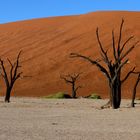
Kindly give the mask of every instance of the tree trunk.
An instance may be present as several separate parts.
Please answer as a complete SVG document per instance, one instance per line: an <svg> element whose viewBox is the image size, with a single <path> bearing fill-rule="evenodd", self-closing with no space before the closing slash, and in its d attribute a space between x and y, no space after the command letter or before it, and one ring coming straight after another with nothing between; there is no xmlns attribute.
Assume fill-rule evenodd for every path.
<svg viewBox="0 0 140 140"><path fill-rule="evenodd" d="M13 88L8 87L6 90L5 102L8 102L9 104L10 100L11 90Z"/></svg>
<svg viewBox="0 0 140 140"><path fill-rule="evenodd" d="M76 93L75 88L75 84L73 84L72 87L72 98L76 98Z"/></svg>
<svg viewBox="0 0 140 140"><path fill-rule="evenodd" d="M117 103L118 109L120 107L121 101L121 84L120 80L117 81L116 92Z"/></svg>
<svg viewBox="0 0 140 140"><path fill-rule="evenodd" d="M116 109L120 107L121 101L121 83L119 79L117 78L114 83L113 85L112 83L111 90L111 97L112 97L111 101L111 105L113 109Z"/></svg>
<svg viewBox="0 0 140 140"><path fill-rule="evenodd" d="M140 80L140 74L139 74L135 84L134 86L132 98L131 107L135 107L135 102L134 104L136 94L136 90L139 82Z"/></svg>
<svg viewBox="0 0 140 140"><path fill-rule="evenodd" d="M132 98L131 107L135 107L135 102L134 104L136 93L136 88L134 88Z"/></svg>

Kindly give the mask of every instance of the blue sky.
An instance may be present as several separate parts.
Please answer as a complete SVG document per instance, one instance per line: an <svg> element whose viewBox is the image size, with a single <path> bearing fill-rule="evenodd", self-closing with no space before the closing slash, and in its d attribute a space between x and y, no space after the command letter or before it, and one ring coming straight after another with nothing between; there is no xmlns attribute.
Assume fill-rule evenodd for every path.
<svg viewBox="0 0 140 140"><path fill-rule="evenodd" d="M99 11L104 10L102 11L109 10L115 10L140 11L140 0L0 0L0 23L12 22L13 21L24 20L28 19L45 17L56 16L70 15L86 13L90 12Z"/></svg>

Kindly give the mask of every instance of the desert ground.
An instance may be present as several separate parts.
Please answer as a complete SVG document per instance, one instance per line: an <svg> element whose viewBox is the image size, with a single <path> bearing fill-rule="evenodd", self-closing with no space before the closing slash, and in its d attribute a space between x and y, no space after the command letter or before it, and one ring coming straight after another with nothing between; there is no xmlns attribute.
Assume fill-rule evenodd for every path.
<svg viewBox="0 0 140 140"><path fill-rule="evenodd" d="M118 35L120 24L123 17L125 21L123 31L123 37L121 43L122 45L130 36L134 36L134 39L126 47L126 49L130 48L132 44L139 40L140 40L140 12L118 11L103 11L101 12L96 12L73 16L53 17L49 18L35 19L4 24L0 24L0 57L3 59L7 69L9 72L7 58L8 58L13 62L15 59L18 52L22 49L22 53L20 61L22 66L20 70L23 72L23 78L17 82L12 95L17 96L33 96L37 97L52 94L61 91L67 92L71 93L71 87L67 85L64 81L60 79L60 74L74 73L81 72L83 73L80 78L77 84L83 87L78 92L78 96L87 96L93 92L101 95L102 98L108 98L108 84L105 76L94 66L85 61L79 59L75 59L69 58L69 54L73 52L80 53L84 55L89 56L96 60L97 58L101 59L99 47L96 36L96 29L98 26L101 39L105 50L109 50L108 52L110 59L112 56L112 40L111 33L114 28L115 36L115 40L117 44L118 39ZM138 44L137 46L133 51L128 57L130 60L128 64L124 68L122 71L122 79L126 74L130 70L135 66L137 67L136 71L140 71L140 54L139 56L140 48ZM123 84L123 97L127 98L131 97L132 91L136 77L131 75L127 82ZM4 82L0 79L1 93L0 95L4 94ZM140 94L140 87L138 86L137 90ZM138 96L140 97L139 93Z"/></svg>
<svg viewBox="0 0 140 140"><path fill-rule="evenodd" d="M99 107L107 102L106 98L105 100L80 99L51 99L35 98L31 98L23 97L25 98L13 97L11 99L11 103L3 103L3 96L0 99L0 139L3 140L140 140L140 100L136 100L136 108L129 108L131 100L122 100L122 104L121 108L115 110L111 109L106 109L100 110Z"/></svg>

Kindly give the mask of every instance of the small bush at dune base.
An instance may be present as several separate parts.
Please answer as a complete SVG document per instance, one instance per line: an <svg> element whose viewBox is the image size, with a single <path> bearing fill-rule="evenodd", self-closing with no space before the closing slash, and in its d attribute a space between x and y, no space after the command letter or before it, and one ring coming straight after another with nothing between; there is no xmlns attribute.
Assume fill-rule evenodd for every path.
<svg viewBox="0 0 140 140"><path fill-rule="evenodd" d="M93 99L101 99L101 96L98 95L94 93L90 95L86 98Z"/></svg>
<svg viewBox="0 0 140 140"><path fill-rule="evenodd" d="M72 97L64 92L57 92L59 93L50 94L52 95L45 96L42 98L51 99L65 99L70 98Z"/></svg>

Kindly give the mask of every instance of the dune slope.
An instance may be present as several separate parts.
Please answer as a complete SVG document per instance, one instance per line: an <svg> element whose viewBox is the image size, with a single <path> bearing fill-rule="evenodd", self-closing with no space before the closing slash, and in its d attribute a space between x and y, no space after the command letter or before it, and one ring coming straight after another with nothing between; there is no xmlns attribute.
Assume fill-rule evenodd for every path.
<svg viewBox="0 0 140 140"><path fill-rule="evenodd" d="M69 92L70 94L71 89L69 85L66 85L64 81L60 79L60 74L63 74L79 72L83 72L79 81L80 82L76 84L83 86L78 92L78 96L84 96L94 92L99 94L103 97L108 97L108 84L106 79L102 73L94 66L85 61L78 59L72 59L68 57L71 52L77 52L89 56L93 57L95 59L100 58L100 54L95 32L97 27L99 27L101 39L106 49L112 48L111 35L112 28L115 30L116 42L118 38L118 32L122 17L125 19L125 23L123 33L123 37L122 44L129 36L134 35L135 37L132 42L134 43L135 41L140 40L140 12L95 12L82 15L48 18L40 19L36 19L11 23L4 24L0 24L0 56L3 58L9 58L13 61L20 50L24 50L21 57L22 69L25 77L18 81L15 86L12 95L19 96L42 96L61 91ZM129 56L130 60L128 65L123 69L122 73L122 77L125 76L126 72L130 69L135 65L137 66L137 70L140 70L140 46L138 45L135 49ZM123 97L131 97L133 87L136 77L132 75L128 80L123 86ZM3 94L5 89L3 81L1 79L1 93ZM140 92L140 85L138 88L138 95ZM127 47L130 47L130 43ZM111 51L108 52L111 54Z"/></svg>

